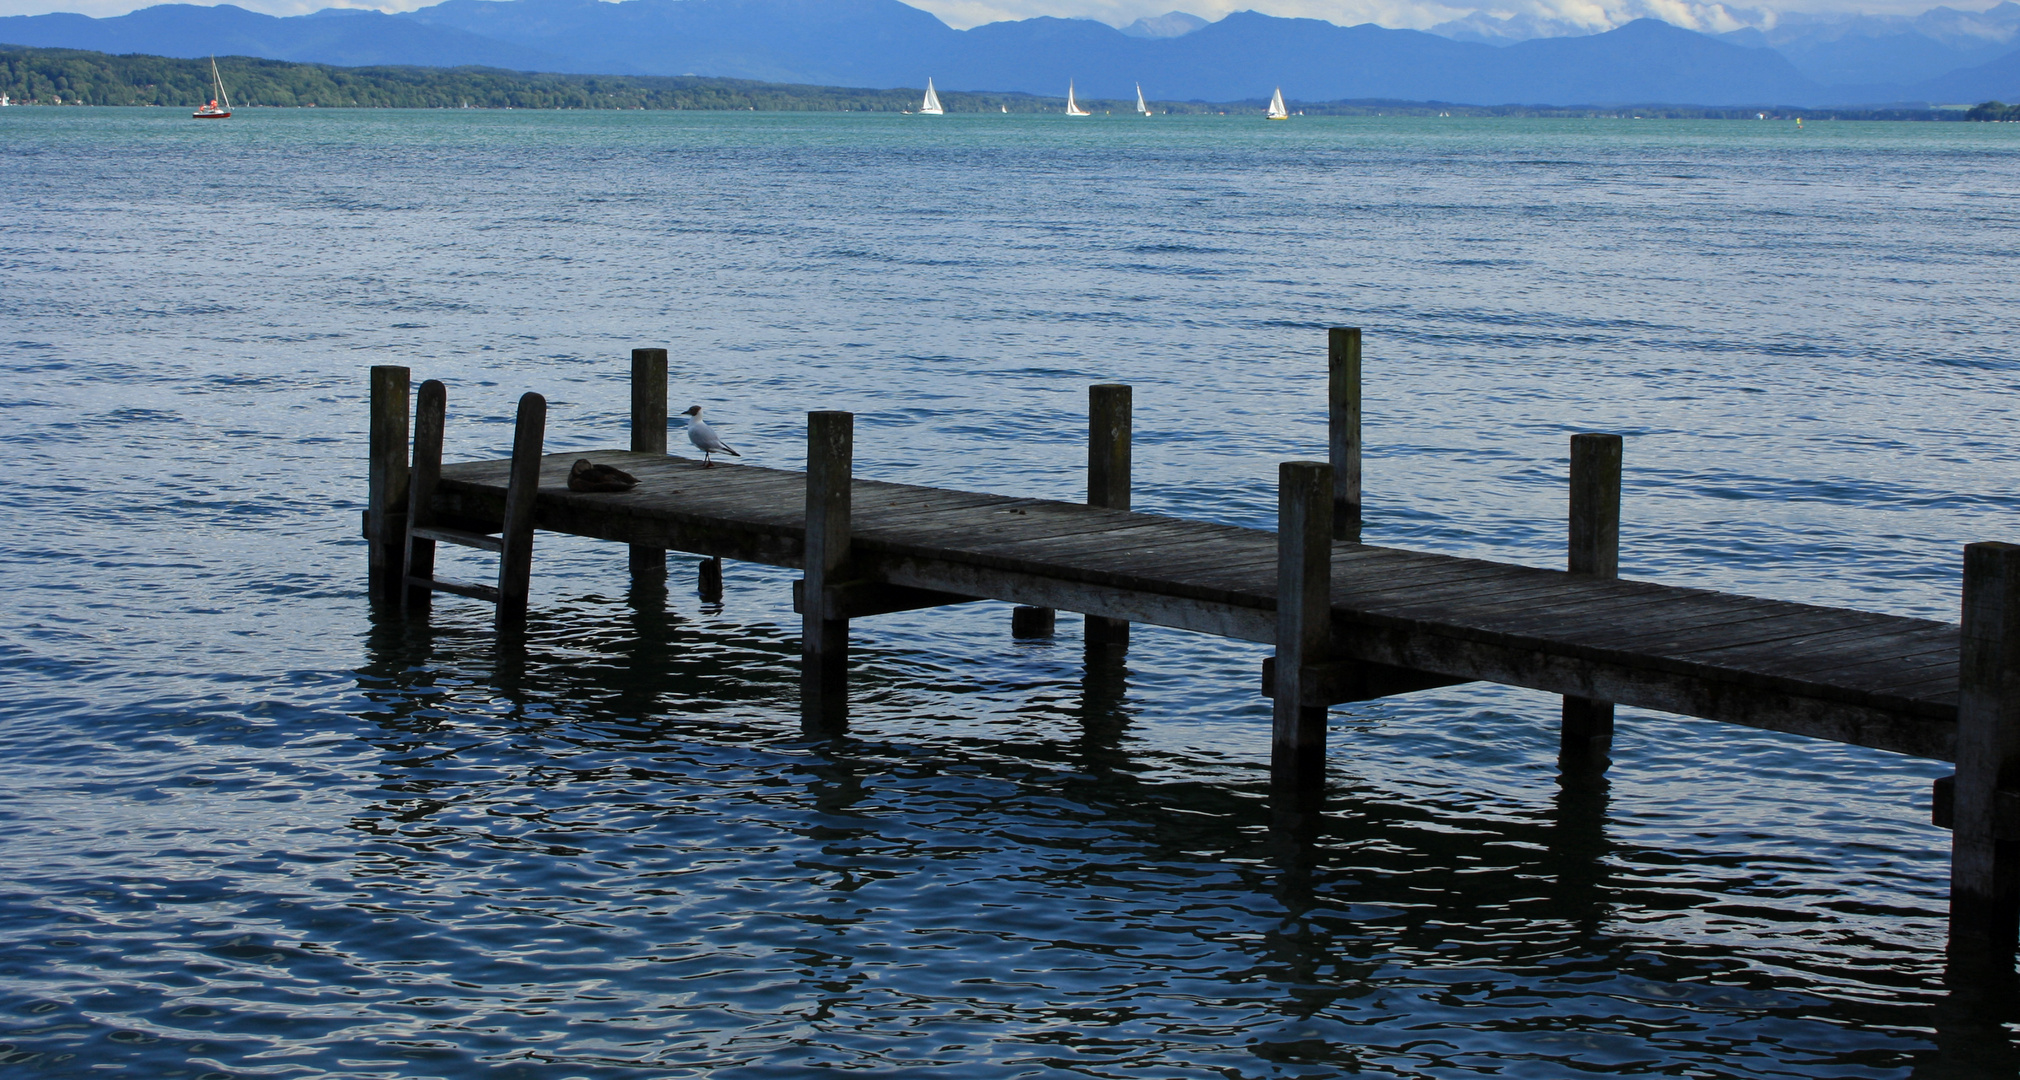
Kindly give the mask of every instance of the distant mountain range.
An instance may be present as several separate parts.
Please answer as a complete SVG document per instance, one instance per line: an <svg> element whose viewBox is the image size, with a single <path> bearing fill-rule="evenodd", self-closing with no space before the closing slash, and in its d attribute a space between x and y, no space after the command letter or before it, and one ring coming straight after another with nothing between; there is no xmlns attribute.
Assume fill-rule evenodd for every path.
<svg viewBox="0 0 2020 1080"><path fill-rule="evenodd" d="M1153 98L1222 101L1264 97L1277 85L1293 100L1392 99L1494 105L1853 105L1910 102L1956 103L2020 98L2020 42L1995 40L2005 26L2020 34L2020 3L1973 15L1940 9L1921 18L1709 36L1646 18L1600 34L1491 43L1431 33L1237 13L1212 23L1176 12L1119 30L1094 21L1040 18L954 30L924 11L890 0L450 0L401 15L335 9L280 19L229 6L163 5L104 20L65 14L0 18L0 43L173 56L240 55L341 65L484 66L569 73L710 76L832 86L921 87L930 74L942 89L1059 94L1070 78L1084 95L1128 99L1139 81Z"/></svg>

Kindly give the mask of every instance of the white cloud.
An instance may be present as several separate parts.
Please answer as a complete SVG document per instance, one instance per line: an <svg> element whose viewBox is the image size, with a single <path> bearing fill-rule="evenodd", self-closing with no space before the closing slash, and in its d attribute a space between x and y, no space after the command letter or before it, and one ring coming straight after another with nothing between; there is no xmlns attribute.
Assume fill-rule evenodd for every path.
<svg viewBox="0 0 2020 1080"><path fill-rule="evenodd" d="M1475 15L1532 24L1551 33L1599 32L1645 16L1711 32L1774 24L1775 12L1692 0L1486 0L1485 4L1456 0L1030 0L910 0L956 28L1042 15L1093 19L1115 26L1178 9L1215 21L1235 11L1252 9L1276 16L1313 18L1348 26L1372 22L1386 27L1422 29ZM1778 11L1820 14L1915 14L1937 5L1931 0L1787 0L1776 5ZM235 0L240 7L272 15L297 15L331 7L403 11L429 6L433 0ZM0 0L0 16L70 11L102 18L149 6L153 0ZM1993 5L1993 0L1950 4L1970 11Z"/></svg>

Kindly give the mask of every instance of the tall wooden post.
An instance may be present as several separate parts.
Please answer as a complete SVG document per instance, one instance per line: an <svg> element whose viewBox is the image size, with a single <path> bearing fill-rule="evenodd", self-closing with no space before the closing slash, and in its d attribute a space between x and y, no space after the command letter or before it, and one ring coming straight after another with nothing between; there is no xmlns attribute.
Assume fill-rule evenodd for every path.
<svg viewBox="0 0 2020 1080"><path fill-rule="evenodd" d="M667 450L668 404L668 369L667 350L658 348L637 348L631 352L631 451L640 453L665 454ZM664 549L632 544L629 550L629 568L636 582L658 584L665 580L667 554Z"/></svg>
<svg viewBox="0 0 2020 1080"><path fill-rule="evenodd" d="M703 602L709 604L720 604L723 596L723 562L720 556L705 558L697 566L697 594Z"/></svg>
<svg viewBox="0 0 2020 1080"><path fill-rule="evenodd" d="M1089 387L1089 412L1090 420L1087 505L1127 511L1131 506L1131 449L1133 414L1132 387L1120 384L1097 384ZM1131 626L1127 620L1090 615L1085 618L1084 639L1087 648L1118 652L1127 650Z"/></svg>
<svg viewBox="0 0 2020 1080"><path fill-rule="evenodd" d="M1332 538L1360 543L1362 526L1361 329L1336 326L1328 331L1328 414L1329 460L1333 469Z"/></svg>
<svg viewBox="0 0 2020 1080"><path fill-rule="evenodd" d="M410 369L400 366L373 366L370 372L370 421L367 506L365 528L368 543L369 593L375 600L390 603L398 602L403 586L405 511L408 496L409 446Z"/></svg>
<svg viewBox="0 0 2020 1080"><path fill-rule="evenodd" d="M2020 840L2002 840L1997 837L1995 813L1999 788L2020 786L2020 545L1978 542L1965 548L1953 822L1950 935L1951 959L2010 970L2020 926Z"/></svg>
<svg viewBox="0 0 2020 1080"><path fill-rule="evenodd" d="M1617 578L1623 444L1620 435L1586 433L1570 437L1569 527L1567 569L1572 573L1604 578ZM1614 705L1609 702L1567 695L1563 700L1560 736L1560 766L1575 771L1604 770L1609 759L1614 726Z"/></svg>
<svg viewBox="0 0 2020 1080"><path fill-rule="evenodd" d="M817 411L808 413L808 448L806 477L802 655L802 717L807 726L821 727L846 716L848 620L832 607L831 587L839 583L849 556L851 529L853 434L853 414L839 411Z"/></svg>
<svg viewBox="0 0 2020 1080"><path fill-rule="evenodd" d="M446 415L446 388L440 381L430 379L418 388L412 439L413 446L406 521L411 529L430 525L431 507L440 478ZM403 538L403 578L433 578L437 543L430 538ZM403 610L427 610L431 605L432 589L407 584L402 599Z"/></svg>
<svg viewBox="0 0 2020 1080"><path fill-rule="evenodd" d="M502 532L496 621L501 627L523 624L527 613L534 534L534 505L538 490L543 455L546 402L541 394L528 392L521 397L516 418L514 445L508 480Z"/></svg>
<svg viewBox="0 0 2020 1080"><path fill-rule="evenodd" d="M1280 465L1279 492L1277 619L1273 712L1272 785L1280 794L1309 795L1323 788L1327 709L1320 701L1311 668L1330 659L1331 615L1330 588L1334 477L1331 465L1314 462L1287 462Z"/></svg>

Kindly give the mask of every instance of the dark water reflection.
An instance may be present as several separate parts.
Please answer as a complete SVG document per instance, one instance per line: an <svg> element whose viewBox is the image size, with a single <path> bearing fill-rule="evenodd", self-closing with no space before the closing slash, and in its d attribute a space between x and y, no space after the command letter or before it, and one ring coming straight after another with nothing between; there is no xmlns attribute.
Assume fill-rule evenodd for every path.
<svg viewBox="0 0 2020 1080"><path fill-rule="evenodd" d="M1275 462L1322 447L1322 328L1368 326L1371 540L1548 565L1560 558L1564 436L1597 427L1629 436L1624 571L1634 577L1953 618L1958 544L2019 534L2010 263L2020 152L2010 125L1839 125L1802 144L1767 126L1361 123L906 127L865 118L263 113L258 124L200 135L137 110L6 110L0 156L18 182L0 209L0 351L12 380L0 416L19 474L0 532L0 1044L23 1075L438 1077L877 1075L1213 1077L2011 1077L2012 987L1944 979L1945 835L1926 823L1933 764L1623 709L1611 773L1558 775L1555 698L1493 687L1452 687L1335 710L1322 803L1271 806L1258 647L1138 627L1127 655L1087 647L1070 615L1054 640L1013 640L1001 604L863 619L847 725L802 731L788 574L730 563L719 596L696 596L696 561L677 557L666 586L630 586L623 549L542 536L529 627L501 640L475 605L443 597L427 621L373 616L362 595L362 369L396 361L451 385L451 454L499 453L518 392L548 393L557 449L622 442L626 348L670 342L681 393L720 411L752 459L792 467L808 408L855 409L865 476L1075 497L1086 383L1136 384L1138 507L1225 522L1268 524Z"/></svg>

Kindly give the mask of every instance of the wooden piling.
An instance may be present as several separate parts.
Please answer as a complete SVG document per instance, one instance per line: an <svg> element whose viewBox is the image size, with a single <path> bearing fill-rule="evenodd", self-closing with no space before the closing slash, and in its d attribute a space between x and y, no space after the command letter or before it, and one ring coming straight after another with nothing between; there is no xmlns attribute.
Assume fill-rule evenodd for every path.
<svg viewBox="0 0 2020 1080"><path fill-rule="evenodd" d="M523 623L527 614L534 533L534 506L539 484L547 404L542 395L529 392L520 399L516 420L514 444L506 495L501 542L498 589L497 622L501 627Z"/></svg>
<svg viewBox="0 0 2020 1080"><path fill-rule="evenodd" d="M1617 579L1623 443L1618 434L1584 433L1571 436L1567 564L1570 573ZM1560 765L1569 772L1603 770L1609 760L1614 727L1614 707L1611 702L1568 695L1563 699L1560 735Z"/></svg>
<svg viewBox="0 0 2020 1080"><path fill-rule="evenodd" d="M1127 384L1097 384L1089 387L1089 440L1087 505L1127 511L1131 506L1131 450L1133 419L1133 389ZM1131 629L1128 620L1089 615L1084 620L1084 644L1091 649L1126 651Z"/></svg>
<svg viewBox="0 0 2020 1080"><path fill-rule="evenodd" d="M704 603L718 604L722 601L723 589L723 562L720 556L703 559L697 566L697 594Z"/></svg>
<svg viewBox="0 0 2020 1080"><path fill-rule="evenodd" d="M631 451L643 453L665 454L667 450L668 402L668 367L667 350L659 348L637 348L631 352ZM632 544L629 548L629 566L635 582L650 584L664 583L667 555L664 549Z"/></svg>
<svg viewBox="0 0 2020 1080"><path fill-rule="evenodd" d="M848 559L851 539L853 414L839 411L817 411L808 413L808 446L806 479L802 651L802 720L812 727L828 724L846 715L848 620L839 610L833 587L841 583Z"/></svg>
<svg viewBox="0 0 2020 1080"><path fill-rule="evenodd" d="M365 529L368 545L369 591L373 599L389 603L397 602L401 595L404 563L404 513L408 496L408 471L409 433L408 422L410 369L400 366L373 366L370 373L370 423L367 503Z"/></svg>
<svg viewBox="0 0 2020 1080"><path fill-rule="evenodd" d="M1362 526L1361 329L1335 326L1328 331L1328 422L1329 460L1333 470L1332 538L1360 543Z"/></svg>
<svg viewBox="0 0 2020 1080"><path fill-rule="evenodd" d="M2020 837L2001 838L1997 814L2000 788L2020 786L2020 544L1976 543L1965 548L1953 812L1950 937L1951 956L1982 965L1988 957L2001 968L2010 969L2020 925Z"/></svg>
<svg viewBox="0 0 2020 1080"><path fill-rule="evenodd" d="M1280 464L1275 675L1273 706L1272 783L1278 794L1310 794L1323 786L1327 709L1319 692L1316 666L1330 661L1331 617L1330 586L1335 479L1331 465L1314 462L1288 462Z"/></svg>
<svg viewBox="0 0 2020 1080"><path fill-rule="evenodd" d="M412 461L410 471L407 519L410 529L431 526L432 505L440 478L446 417L446 388L442 382L430 379L418 388L412 438ZM404 544L403 577L431 579L434 575L436 542L432 539L407 535ZM432 603L432 589L407 584L402 596L403 610L426 610Z"/></svg>
<svg viewBox="0 0 2020 1080"><path fill-rule="evenodd" d="M1012 636L1016 638L1049 638L1054 636L1056 625L1056 610L1048 607L1018 606L1012 611Z"/></svg>

